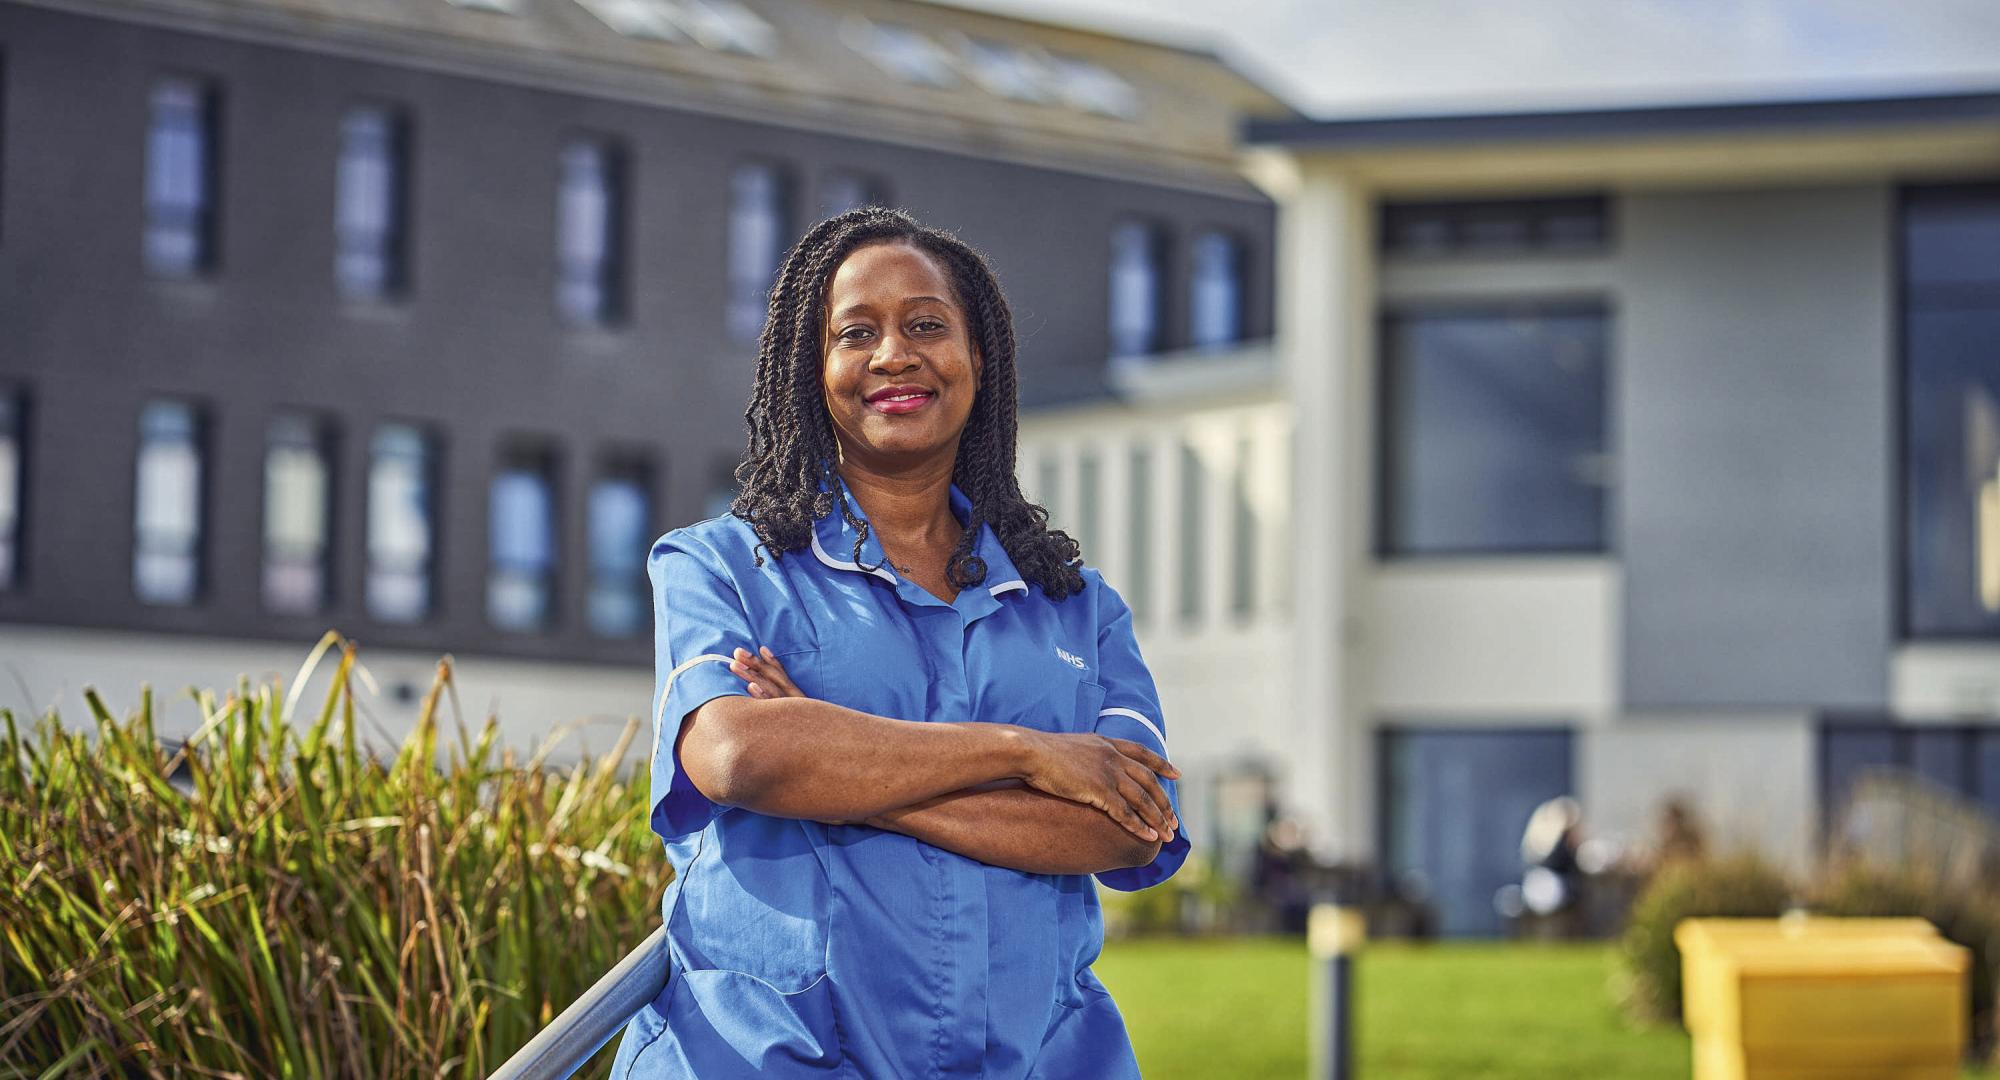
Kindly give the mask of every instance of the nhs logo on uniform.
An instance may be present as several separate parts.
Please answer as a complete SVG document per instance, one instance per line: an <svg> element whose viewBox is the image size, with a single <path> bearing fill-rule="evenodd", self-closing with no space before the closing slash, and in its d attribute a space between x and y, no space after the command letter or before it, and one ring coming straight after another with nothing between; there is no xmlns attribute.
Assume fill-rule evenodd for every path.
<svg viewBox="0 0 2000 1080"><path fill-rule="evenodd" d="M1080 670L1086 669L1086 664L1081 658L1068 652L1059 646L1055 646L1055 652L1063 661Z"/></svg>

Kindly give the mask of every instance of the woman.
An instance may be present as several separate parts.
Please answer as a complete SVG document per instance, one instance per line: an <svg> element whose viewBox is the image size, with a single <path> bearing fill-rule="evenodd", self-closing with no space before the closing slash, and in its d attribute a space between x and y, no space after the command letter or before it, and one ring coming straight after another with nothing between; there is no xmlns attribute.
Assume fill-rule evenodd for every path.
<svg viewBox="0 0 2000 1080"><path fill-rule="evenodd" d="M1090 968L1103 934L1091 875L1114 889L1140 889L1171 876L1188 852L1154 683L1137 649L1128 606L1020 490L1014 472L1017 394L1012 317L989 267L967 246L896 211L868 207L819 223L788 256L772 290L733 512L667 533L652 548L657 670L652 822L679 873L662 898L672 969L666 989L626 1027L613 1077L977 1077L1100 1080L1139 1075L1119 1011Z"/></svg>

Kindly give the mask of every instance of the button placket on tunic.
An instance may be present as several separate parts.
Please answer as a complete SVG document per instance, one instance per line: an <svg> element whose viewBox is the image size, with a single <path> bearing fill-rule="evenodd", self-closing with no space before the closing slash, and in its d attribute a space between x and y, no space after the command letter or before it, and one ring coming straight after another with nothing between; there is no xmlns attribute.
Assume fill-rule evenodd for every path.
<svg viewBox="0 0 2000 1080"><path fill-rule="evenodd" d="M1022 580L989 526L982 526L973 551L987 564L986 578L945 601L891 570L871 529L855 562L854 531L837 509L815 522L810 558L792 552L753 568L754 532L733 516L712 519L662 537L650 562L659 622L653 824L681 872L663 897L675 981L715 985L667 990L632 1021L612 1069L614 1077L701 1075L1066 1078L1137 1076L1122 1019L1088 967L1102 939L1096 897L1088 875L1031 874L983 863L885 829L771 817L707 802L688 782L671 747L681 715L714 695L748 692L726 665L730 649L770 644L806 694L901 720L1021 722L1049 731L1100 730L1166 751L1156 692L1131 639L1129 609L1090 567L1085 592L1055 604ZM1169 876L1187 853L1182 830L1151 865L1097 876L1114 888L1140 888ZM953 484L951 509L964 522L971 504ZM1115 688L1121 708L1097 709ZM1177 809L1177 787L1163 780Z"/></svg>

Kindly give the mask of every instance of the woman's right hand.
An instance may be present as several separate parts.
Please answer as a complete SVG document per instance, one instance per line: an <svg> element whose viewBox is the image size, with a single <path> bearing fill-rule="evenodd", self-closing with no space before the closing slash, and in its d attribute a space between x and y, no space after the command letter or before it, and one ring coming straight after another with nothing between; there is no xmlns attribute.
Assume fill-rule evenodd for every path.
<svg viewBox="0 0 2000 1080"><path fill-rule="evenodd" d="M1030 787L1101 810L1141 840L1165 842L1180 825L1159 778L1179 779L1180 773L1171 763L1138 742L1088 733L1059 733L1035 732L1029 772L1021 778Z"/></svg>

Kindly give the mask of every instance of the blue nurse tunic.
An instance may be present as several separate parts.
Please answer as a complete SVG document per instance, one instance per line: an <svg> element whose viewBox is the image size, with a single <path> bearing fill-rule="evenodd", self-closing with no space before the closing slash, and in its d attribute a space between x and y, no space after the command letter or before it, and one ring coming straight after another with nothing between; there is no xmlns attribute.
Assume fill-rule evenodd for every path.
<svg viewBox="0 0 2000 1080"><path fill-rule="evenodd" d="M1165 730L1156 688L1134 639L1130 609L1093 567L1083 566L1084 590L1058 603L1022 579L989 526L982 526L974 548L988 575L946 603L888 567L871 529L858 564L852 560L855 531L837 508L815 522L811 548L754 564L755 532L728 514L671 531L654 543L648 561L657 618L651 822L678 873L662 897L671 970L665 989L628 1023L611 1069L613 1078L823 1077L1108 1080L1139 1075L1121 1014L1090 967L1103 943L1098 900L1089 875L1028 873L983 863L886 829L776 817L712 803L691 784L673 748L686 712L721 694L747 694L747 684L727 668L733 649L769 646L805 695L901 720L1013 723L1051 732L1094 732L1139 742L1166 756ZM1110 888L1135 891L1171 877L1190 849L1184 824L1148 865L1095 874ZM949 502L962 523L969 519L970 502L954 484ZM1161 778L1178 815L1177 784Z"/></svg>

